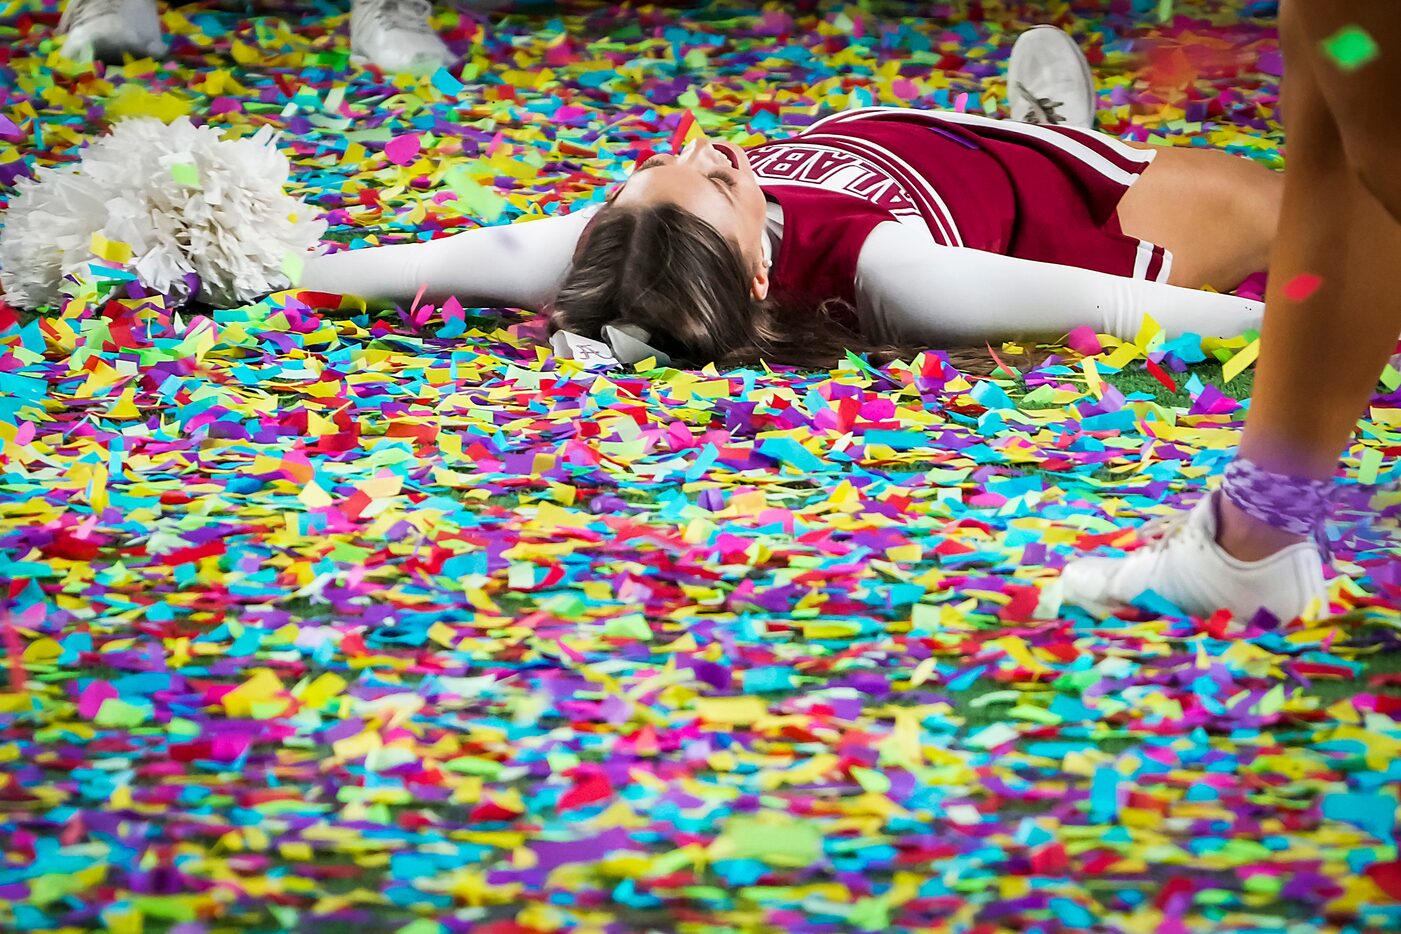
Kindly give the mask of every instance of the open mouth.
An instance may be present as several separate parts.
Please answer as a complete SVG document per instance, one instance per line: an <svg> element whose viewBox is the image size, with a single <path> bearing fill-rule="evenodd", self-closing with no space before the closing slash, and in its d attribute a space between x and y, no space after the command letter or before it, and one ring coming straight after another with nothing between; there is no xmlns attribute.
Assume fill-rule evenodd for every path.
<svg viewBox="0 0 1401 934"><path fill-rule="evenodd" d="M741 155L737 148L729 144L721 144L714 147L729 161L733 168L737 170L742 169L741 160Z"/></svg>

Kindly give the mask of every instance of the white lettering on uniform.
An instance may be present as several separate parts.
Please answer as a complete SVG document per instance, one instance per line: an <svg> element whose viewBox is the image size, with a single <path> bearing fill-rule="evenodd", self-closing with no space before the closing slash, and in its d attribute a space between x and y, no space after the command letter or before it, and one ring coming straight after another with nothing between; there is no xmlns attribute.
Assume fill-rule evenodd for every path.
<svg viewBox="0 0 1401 934"><path fill-rule="evenodd" d="M853 196L896 215L919 215L918 209L898 182L858 156L823 146L778 143L768 145L749 159L759 181L789 184Z"/></svg>

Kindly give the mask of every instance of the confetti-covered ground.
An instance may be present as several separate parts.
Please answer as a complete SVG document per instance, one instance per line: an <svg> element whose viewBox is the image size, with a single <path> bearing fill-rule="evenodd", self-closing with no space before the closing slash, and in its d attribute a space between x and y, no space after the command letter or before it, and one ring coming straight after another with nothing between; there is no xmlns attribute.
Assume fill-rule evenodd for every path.
<svg viewBox="0 0 1401 934"><path fill-rule="evenodd" d="M960 374L933 353L887 370L583 373L548 358L522 315L425 306L373 314L330 296L283 293L243 310L167 309L113 267L81 298L34 319L0 309L0 561L7 584L0 700L0 929L475 931L1381 931L1401 928L1395 820L1401 760L1398 644L1401 376L1389 369L1346 463L1350 495L1335 524L1334 618L1314 625L1190 619L1158 599L1104 621L1058 603L1052 582L1066 558L1196 497L1237 440L1255 342L1141 339L1126 345L1077 333L1053 363L1015 380ZM53 57L54 3L0 6L0 204L15 177L60 161L122 114L188 115L240 134L281 126L300 194L328 212L331 238L352 245L409 241L592 197L693 108L711 133L745 143L869 101L997 112L1010 42L1030 22L1057 20L1086 43L1102 87L1101 129L1142 140L1227 147L1279 165L1278 52L1268 4L1091 2L900 7L605 7L437 16L466 65L419 81L351 69L343 7L318 1L273 11L199 2L165 12L173 58L94 71Z"/></svg>

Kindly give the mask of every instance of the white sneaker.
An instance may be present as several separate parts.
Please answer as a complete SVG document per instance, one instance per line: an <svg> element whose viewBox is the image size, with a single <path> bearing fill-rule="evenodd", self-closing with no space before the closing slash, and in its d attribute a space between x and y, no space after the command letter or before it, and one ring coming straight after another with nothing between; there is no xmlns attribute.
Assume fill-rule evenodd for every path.
<svg viewBox="0 0 1401 934"><path fill-rule="evenodd" d="M126 52L137 58L163 55L168 48L161 36L161 24L155 0L69 0L60 19L59 34L66 36L60 53L65 57L77 61L101 60L120 63Z"/></svg>
<svg viewBox="0 0 1401 934"><path fill-rule="evenodd" d="M1097 103L1095 85L1088 63L1076 41L1067 33L1055 26L1043 25L1033 27L1018 37L1011 54L1008 72L1009 107L1013 121L1037 124L1064 125L1086 129L1093 129Z"/></svg>
<svg viewBox="0 0 1401 934"><path fill-rule="evenodd" d="M1319 550L1311 541L1293 545L1259 561L1240 561L1223 550L1216 542L1218 490L1204 496L1189 512L1150 523L1140 533L1147 544L1123 557L1087 557L1074 560L1065 567L1061 577L1063 600L1104 615L1129 603L1150 589L1186 612L1205 618L1223 607L1245 622L1263 607L1283 623L1308 614L1327 614L1328 606Z"/></svg>
<svg viewBox="0 0 1401 934"><path fill-rule="evenodd" d="M429 0L353 0L351 19L352 53L357 59L370 62L389 73L429 73L452 62L452 54L430 24L432 9Z"/></svg>

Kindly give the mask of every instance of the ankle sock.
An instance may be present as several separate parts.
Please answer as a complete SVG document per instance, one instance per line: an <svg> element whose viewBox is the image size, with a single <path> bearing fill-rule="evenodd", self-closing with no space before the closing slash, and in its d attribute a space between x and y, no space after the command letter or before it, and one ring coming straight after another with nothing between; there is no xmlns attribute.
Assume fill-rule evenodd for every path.
<svg viewBox="0 0 1401 934"><path fill-rule="evenodd" d="M1287 533L1311 537L1326 559L1330 555L1326 533L1326 522L1332 510L1336 487L1334 481L1299 477L1269 471L1250 461L1238 457L1226 467L1221 491L1234 505L1256 520Z"/></svg>

